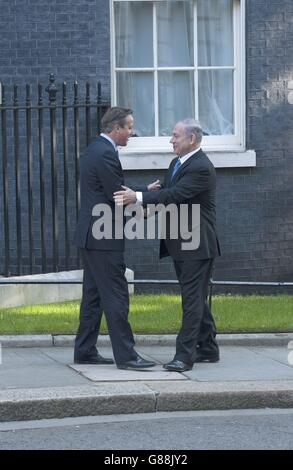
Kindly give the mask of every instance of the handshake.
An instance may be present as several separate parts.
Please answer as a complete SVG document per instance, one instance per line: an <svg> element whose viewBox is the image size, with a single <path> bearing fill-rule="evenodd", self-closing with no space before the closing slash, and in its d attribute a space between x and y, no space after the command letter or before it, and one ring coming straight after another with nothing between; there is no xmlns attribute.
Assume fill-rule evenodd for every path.
<svg viewBox="0 0 293 470"><path fill-rule="evenodd" d="M122 190L115 192L113 196L114 200L114 201L118 206L131 204L135 204L137 201L136 191L134 191L131 189L125 186L121 186ZM147 185L147 190L150 191L155 191L160 189L161 185L160 180L156 180L156 181Z"/></svg>

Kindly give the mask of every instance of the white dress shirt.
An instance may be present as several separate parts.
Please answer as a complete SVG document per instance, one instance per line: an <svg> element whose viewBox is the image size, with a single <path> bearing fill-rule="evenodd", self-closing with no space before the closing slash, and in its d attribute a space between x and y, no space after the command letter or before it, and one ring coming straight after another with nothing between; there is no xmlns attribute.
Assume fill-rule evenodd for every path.
<svg viewBox="0 0 293 470"><path fill-rule="evenodd" d="M116 144L113 139L106 134L105 133L101 133L100 136L101 136L110 142L113 146L116 152L117 150L118 152L118 148Z"/></svg>

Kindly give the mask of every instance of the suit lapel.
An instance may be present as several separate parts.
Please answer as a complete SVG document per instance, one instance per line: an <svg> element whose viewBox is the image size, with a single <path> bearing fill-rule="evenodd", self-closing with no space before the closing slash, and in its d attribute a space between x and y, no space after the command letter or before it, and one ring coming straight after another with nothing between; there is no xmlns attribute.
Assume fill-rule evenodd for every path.
<svg viewBox="0 0 293 470"><path fill-rule="evenodd" d="M183 169L184 169L193 162L196 158L200 157L202 150L199 150L199 151L189 157L180 167L177 171L173 178L171 180L171 177L173 169L173 165L172 167L172 172L171 170L171 168L169 169L168 176L168 185L170 186L174 184L177 180L178 177L180 177L180 175Z"/></svg>
<svg viewBox="0 0 293 470"><path fill-rule="evenodd" d="M166 178L166 185L168 188L171 184L171 180L173 172L174 167L176 163L176 160L178 159L174 159L174 163L173 165L169 167ZM176 174L172 180L172 182L174 181ZM178 171L177 172L178 174Z"/></svg>
<svg viewBox="0 0 293 470"><path fill-rule="evenodd" d="M115 150L111 142L102 136L101 135L97 137L97 139L101 139L102 142L107 144L109 146L109 150L110 148L117 157L118 157L118 151Z"/></svg>
<svg viewBox="0 0 293 470"><path fill-rule="evenodd" d="M123 171L120 159L119 160L119 155L118 150L116 151L113 146L111 142L103 137L104 136L99 135L96 139L101 141L99 142L105 143L111 152L113 157L113 158L119 166L119 168L123 176ZM124 176L123 178L123 185L124 183Z"/></svg>

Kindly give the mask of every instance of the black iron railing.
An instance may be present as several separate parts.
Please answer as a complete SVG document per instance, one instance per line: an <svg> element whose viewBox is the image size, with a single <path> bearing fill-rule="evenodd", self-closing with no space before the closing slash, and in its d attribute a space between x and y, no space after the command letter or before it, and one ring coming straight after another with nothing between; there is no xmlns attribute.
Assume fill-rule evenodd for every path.
<svg viewBox="0 0 293 470"><path fill-rule="evenodd" d="M27 84L25 88L25 97L21 93L21 89L16 85L8 87L1 83L0 98L1 138L0 146L2 169L2 196L0 202L0 214L2 222L0 228L0 273L4 276L39 273L81 267L77 251L74 266L69 266L71 243L71 238L80 204L79 171L80 152L88 145L93 135L99 133L102 114L109 105L102 100L101 82L97 82L97 88L94 92L95 100L91 100L91 88L88 82L85 87L85 94L81 97L78 83L68 87L65 81L61 87L56 85L54 75L50 74L49 85L45 88L48 98L45 103L43 86L39 84L36 90ZM61 252L63 261L60 265Z"/></svg>

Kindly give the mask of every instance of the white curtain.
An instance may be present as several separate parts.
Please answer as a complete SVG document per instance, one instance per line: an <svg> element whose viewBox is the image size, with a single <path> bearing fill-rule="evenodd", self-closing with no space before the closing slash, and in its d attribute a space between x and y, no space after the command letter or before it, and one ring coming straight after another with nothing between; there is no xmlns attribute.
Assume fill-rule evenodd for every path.
<svg viewBox="0 0 293 470"><path fill-rule="evenodd" d="M186 0L184 1L157 2L158 59L158 67L194 67L193 20L193 0ZM186 117L194 117L195 102L194 95L194 73L187 71L158 71L159 120L159 135L166 136L171 135L175 122Z"/></svg>
<svg viewBox="0 0 293 470"><path fill-rule="evenodd" d="M154 67L157 61L158 67L229 66L233 66L233 0L197 0L198 20L198 64L194 64L194 25L193 10L194 0L170 0L156 3L157 19L157 59L153 54L153 2L133 2L129 1L115 2L115 21L116 67L127 68L134 67L139 68ZM198 70L199 94L198 98L199 118L206 133L220 135L233 133L233 70L216 70L208 71ZM170 135L175 122L186 117L195 117L194 71L158 71L159 135ZM138 136L155 136L154 72L117 72L117 96L119 105L132 107L135 113L135 131Z"/></svg>
<svg viewBox="0 0 293 470"><path fill-rule="evenodd" d="M234 62L233 33L233 0L198 0L197 4L198 18L198 66L233 66ZM199 119L204 129L208 134L221 135L233 134L234 130L233 95L233 70L199 70L198 74L199 84Z"/></svg>
<svg viewBox="0 0 293 470"><path fill-rule="evenodd" d="M121 72L117 73L117 74L117 87L118 105L133 109L134 113L134 128L133 133L137 136L155 136L155 121L154 98L154 84L153 73Z"/></svg>
<svg viewBox="0 0 293 470"><path fill-rule="evenodd" d="M154 65L153 50L153 7L152 2L138 2L115 2L115 22L116 44L116 67L151 67Z"/></svg>
<svg viewBox="0 0 293 470"><path fill-rule="evenodd" d="M123 2L115 2L115 32L116 54L116 67L123 68L136 67L134 68L150 67L154 67L153 48L153 7L152 2ZM154 96L154 80L153 73L143 72L117 72L117 97L118 105L128 107L134 110L135 119L134 128L134 133L138 136L155 136Z"/></svg>

